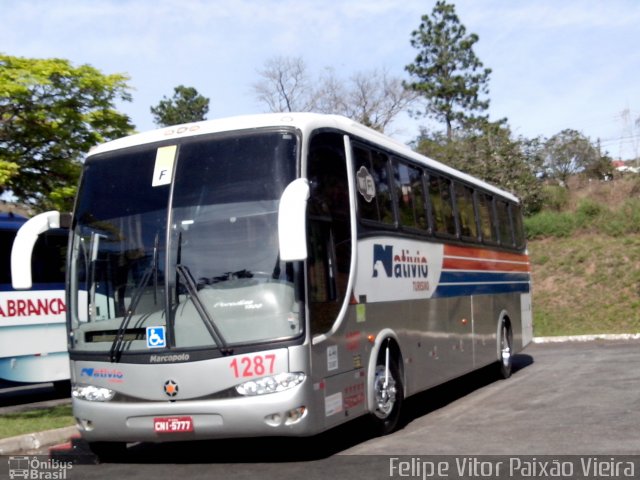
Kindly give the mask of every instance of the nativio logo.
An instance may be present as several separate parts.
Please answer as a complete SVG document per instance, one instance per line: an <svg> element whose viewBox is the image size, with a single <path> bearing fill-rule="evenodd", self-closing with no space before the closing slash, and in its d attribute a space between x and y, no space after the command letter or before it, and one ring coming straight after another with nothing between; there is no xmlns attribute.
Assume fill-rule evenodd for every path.
<svg viewBox="0 0 640 480"><path fill-rule="evenodd" d="M81 377L85 376L97 379L104 379L112 383L120 383L123 381L124 373L119 370L104 368L81 368Z"/></svg>
<svg viewBox="0 0 640 480"><path fill-rule="evenodd" d="M427 258L418 251L413 255L408 249L401 249L400 253L394 255L394 247L390 245L373 244L373 277L378 277L379 269L376 265L380 262L387 277L416 279L419 278L427 278L428 274L428 269Z"/></svg>

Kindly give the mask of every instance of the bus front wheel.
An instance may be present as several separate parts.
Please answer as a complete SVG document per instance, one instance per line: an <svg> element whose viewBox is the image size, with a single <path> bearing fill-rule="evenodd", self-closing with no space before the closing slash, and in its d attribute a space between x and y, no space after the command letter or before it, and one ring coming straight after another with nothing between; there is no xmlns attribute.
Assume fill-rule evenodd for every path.
<svg viewBox="0 0 640 480"><path fill-rule="evenodd" d="M123 442L90 442L89 447L90 449L100 462L110 462L121 461L126 456L127 450L127 444Z"/></svg>
<svg viewBox="0 0 640 480"><path fill-rule="evenodd" d="M404 397L401 374L397 362L393 357L386 360L384 356L376 363L375 376L373 384L373 394L375 408L372 415L377 433L383 435L390 433L396 429L400 417L401 409Z"/></svg>

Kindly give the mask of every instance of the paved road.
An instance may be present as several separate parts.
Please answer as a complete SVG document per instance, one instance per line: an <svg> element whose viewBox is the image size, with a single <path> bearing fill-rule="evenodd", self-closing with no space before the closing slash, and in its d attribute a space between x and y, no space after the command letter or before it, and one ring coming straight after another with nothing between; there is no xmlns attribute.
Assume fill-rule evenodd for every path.
<svg viewBox="0 0 640 480"><path fill-rule="evenodd" d="M130 447L128 456L119 463L96 465L74 465L65 478L113 479L126 475L127 479L166 478L269 478L311 480L317 478L389 478L389 455L411 455L429 459L429 455L473 456L478 455L550 455L557 459L563 455L584 455L609 459L611 455L640 455L640 342L597 342L532 345L516 358L514 375L507 381L495 380L485 371L480 371L431 390L407 400L404 428L388 437L373 438L367 433L366 424L359 419L313 439L274 439L219 441ZM638 456L635 475L640 476Z"/></svg>
<svg viewBox="0 0 640 480"><path fill-rule="evenodd" d="M370 440L348 449L345 454L431 454L520 455L524 454L551 455L640 454L640 342L602 342L532 345L518 359L518 370L508 381L498 381L476 389L465 396L451 401L444 407L413 419L404 430L389 437ZM424 397L425 404L433 394L429 391Z"/></svg>

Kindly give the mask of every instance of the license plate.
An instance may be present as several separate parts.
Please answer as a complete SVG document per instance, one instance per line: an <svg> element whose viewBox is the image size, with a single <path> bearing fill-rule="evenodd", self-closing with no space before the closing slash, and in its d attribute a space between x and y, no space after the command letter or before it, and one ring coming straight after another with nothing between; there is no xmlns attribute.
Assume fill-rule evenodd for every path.
<svg viewBox="0 0 640 480"><path fill-rule="evenodd" d="M194 431L194 427L192 417L188 416L182 416L180 417L162 417L154 418L154 431L157 433L169 433L190 432Z"/></svg>

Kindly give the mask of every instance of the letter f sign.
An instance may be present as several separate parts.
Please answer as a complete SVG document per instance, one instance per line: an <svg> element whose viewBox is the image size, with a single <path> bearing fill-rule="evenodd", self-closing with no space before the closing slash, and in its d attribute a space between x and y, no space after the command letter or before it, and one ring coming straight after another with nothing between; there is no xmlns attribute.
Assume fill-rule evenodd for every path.
<svg viewBox="0 0 640 480"><path fill-rule="evenodd" d="M171 184L172 179L172 174L176 151L176 145L175 145L158 148L155 161L152 184L153 187Z"/></svg>

